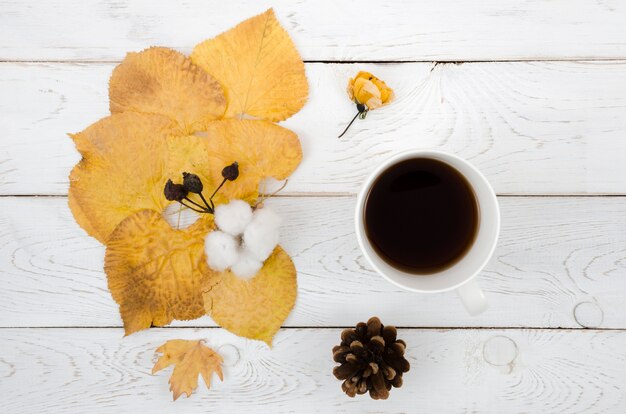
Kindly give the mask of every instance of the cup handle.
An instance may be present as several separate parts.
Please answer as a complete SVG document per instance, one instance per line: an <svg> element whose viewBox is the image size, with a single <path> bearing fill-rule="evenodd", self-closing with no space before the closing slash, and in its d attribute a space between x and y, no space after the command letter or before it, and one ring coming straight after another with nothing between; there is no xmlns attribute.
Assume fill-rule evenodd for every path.
<svg viewBox="0 0 626 414"><path fill-rule="evenodd" d="M478 315L485 311L488 307L488 303L484 294L476 280L472 279L459 287L456 291L461 299L468 313L472 316Z"/></svg>

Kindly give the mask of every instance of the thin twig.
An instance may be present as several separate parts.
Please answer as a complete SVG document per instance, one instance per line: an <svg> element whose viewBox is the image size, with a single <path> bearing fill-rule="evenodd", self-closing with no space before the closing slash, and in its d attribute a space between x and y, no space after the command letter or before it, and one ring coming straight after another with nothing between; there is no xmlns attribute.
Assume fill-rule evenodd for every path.
<svg viewBox="0 0 626 414"><path fill-rule="evenodd" d="M284 189L288 183L288 179L285 179L284 183L281 186L281 187L276 190L272 193L268 195L262 194L261 199L253 206L255 207L259 205L265 201L266 200L276 195L276 194Z"/></svg>
<svg viewBox="0 0 626 414"><path fill-rule="evenodd" d="M195 208L188 205L184 204L182 200L177 202L181 203L180 204L192 210L193 211L200 213L208 213L208 211L204 210L199 210Z"/></svg>
<svg viewBox="0 0 626 414"><path fill-rule="evenodd" d="M215 195L221 188L227 180L225 177L223 180L213 193L209 199L212 203L212 200Z"/></svg>
<svg viewBox="0 0 626 414"><path fill-rule="evenodd" d="M209 204L201 192L199 193L198 193L200 197L208 209L213 210L215 208L213 203L211 200L211 205L209 205Z"/></svg>
<svg viewBox="0 0 626 414"><path fill-rule="evenodd" d="M190 202L194 205L198 207L203 210L205 209L205 207L201 205L200 204L195 202L189 198L188 197L184 197L184 199Z"/></svg>
<svg viewBox="0 0 626 414"><path fill-rule="evenodd" d="M350 122L344 130L338 137L339 138L341 138L345 134L356 119L362 112L357 112L357 113Z"/></svg>

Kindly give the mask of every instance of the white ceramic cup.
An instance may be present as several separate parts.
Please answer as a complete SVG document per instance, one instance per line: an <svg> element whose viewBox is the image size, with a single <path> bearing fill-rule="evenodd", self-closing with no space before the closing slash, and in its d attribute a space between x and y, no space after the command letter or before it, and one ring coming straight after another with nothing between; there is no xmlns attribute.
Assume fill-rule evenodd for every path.
<svg viewBox="0 0 626 414"><path fill-rule="evenodd" d="M432 293L456 290L470 315L478 315L488 308L488 303L475 278L483 269L491 258L497 243L500 227L500 218L499 207L495 193L486 178L470 163L452 154L431 150L412 150L395 155L378 166L365 182L357 198L355 221L357 238L364 255L375 270L393 284L410 291L425 293ZM455 168L465 177L472 187L479 206L479 227L473 244L463 257L453 265L437 273L425 275L415 275L401 271L393 267L380 257L371 245L364 228L364 212L368 195L371 187L381 173L393 165L411 158L428 158L441 161Z"/></svg>

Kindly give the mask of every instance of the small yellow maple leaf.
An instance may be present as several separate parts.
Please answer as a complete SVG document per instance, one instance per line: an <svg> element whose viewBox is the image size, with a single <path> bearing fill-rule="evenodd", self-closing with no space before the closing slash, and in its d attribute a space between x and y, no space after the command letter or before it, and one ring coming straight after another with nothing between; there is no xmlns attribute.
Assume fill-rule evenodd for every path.
<svg viewBox="0 0 626 414"><path fill-rule="evenodd" d="M171 365L176 365L169 380L170 389L173 393L173 400L175 401L184 393L188 398L192 393L197 387L198 377L200 374L209 390L213 373L217 373L218 377L223 381L223 375L221 366L223 362L223 358L216 352L203 344L204 340L178 340L171 340L157 348L156 352L162 354L152 369L153 374Z"/></svg>
<svg viewBox="0 0 626 414"><path fill-rule="evenodd" d="M279 23L272 9L241 23L232 29L197 45L192 52L191 60L216 78L225 89L228 102L225 118L240 117L244 114L276 122L284 120L299 111L305 103L308 95L308 86L303 62L289 35Z"/></svg>

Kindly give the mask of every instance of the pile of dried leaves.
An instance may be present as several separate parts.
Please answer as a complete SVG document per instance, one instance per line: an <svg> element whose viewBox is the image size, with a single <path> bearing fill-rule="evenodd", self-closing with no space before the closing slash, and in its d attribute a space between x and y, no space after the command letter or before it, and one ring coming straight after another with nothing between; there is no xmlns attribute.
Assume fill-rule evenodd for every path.
<svg viewBox="0 0 626 414"><path fill-rule="evenodd" d="M256 276L248 281L237 278L230 271L218 272L209 269L203 246L206 235L215 229L212 215L204 214L191 226L183 230L171 228L161 214L170 203L163 194L164 184L170 179L178 180L183 171L194 172L209 187L216 187L222 179L221 169L235 161L239 163L240 175L236 182L223 188L213 201L219 204L237 198L254 203L258 196L259 182L267 177L283 180L295 170L302 158L300 142L294 132L272 123L284 120L300 110L307 99L308 87L303 63L290 37L277 21L271 9L195 47L190 57L168 48L153 47L138 53L129 53L112 73L109 88L111 114L71 137L83 158L70 174L69 204L76 220L88 233L106 245L105 268L111 293L119 306L126 334L155 326L163 326L175 319L188 320L208 314L220 325L238 335L271 343L273 337L293 307L296 296L296 271L290 257L278 246Z"/></svg>

